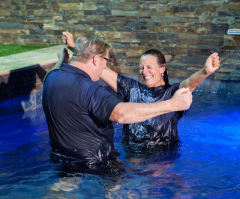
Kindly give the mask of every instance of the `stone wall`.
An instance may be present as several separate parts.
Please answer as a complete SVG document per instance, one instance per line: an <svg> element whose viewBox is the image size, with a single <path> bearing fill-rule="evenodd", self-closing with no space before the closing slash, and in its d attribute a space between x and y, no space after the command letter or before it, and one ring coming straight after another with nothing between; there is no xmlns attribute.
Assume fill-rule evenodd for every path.
<svg viewBox="0 0 240 199"><path fill-rule="evenodd" d="M220 70L211 77L214 79L240 81L240 36L233 36L227 35L227 29L240 28L240 4L239 0L149 0L145 1L141 0L94 0L90 1L68 0L9 0L0 2L0 43L6 43L29 44L46 44L50 45L61 44L61 36L62 32L67 30L73 32L74 36L82 35L86 35L94 33L104 37L111 43L115 50L119 62L121 66L127 66L127 72L136 72L140 55L146 50L152 48L160 49L163 53L171 55L172 59L168 63L168 70L170 75L176 77L185 77L200 68L210 53L216 51L220 54L222 61L222 66Z"/></svg>

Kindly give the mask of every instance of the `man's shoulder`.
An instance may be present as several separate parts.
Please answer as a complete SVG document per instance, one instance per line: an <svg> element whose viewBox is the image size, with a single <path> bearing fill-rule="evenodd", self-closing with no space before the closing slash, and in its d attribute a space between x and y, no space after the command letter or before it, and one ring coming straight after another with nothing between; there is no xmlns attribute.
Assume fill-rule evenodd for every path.
<svg viewBox="0 0 240 199"><path fill-rule="evenodd" d="M92 79L87 78L84 76L79 75L77 79L75 80L77 80L76 83L77 84L82 87L84 88L91 89L95 89L99 87L102 87L99 83L91 80Z"/></svg>
<svg viewBox="0 0 240 199"><path fill-rule="evenodd" d="M50 69L52 70L48 71L44 78L44 84L48 81L53 79L55 75L59 70L60 69Z"/></svg>
<svg viewBox="0 0 240 199"><path fill-rule="evenodd" d="M78 90L78 91L84 95L90 95L90 96L96 93L96 95L104 95L109 93L109 91L103 86L97 82L93 81L90 79L82 77L83 78L79 77L75 82L73 87Z"/></svg>

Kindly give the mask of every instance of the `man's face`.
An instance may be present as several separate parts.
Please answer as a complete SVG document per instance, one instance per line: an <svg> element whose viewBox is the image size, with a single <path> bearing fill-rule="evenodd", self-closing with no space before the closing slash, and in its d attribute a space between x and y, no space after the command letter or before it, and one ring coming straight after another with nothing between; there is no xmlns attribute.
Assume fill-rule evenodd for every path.
<svg viewBox="0 0 240 199"><path fill-rule="evenodd" d="M99 79L101 75L103 70L106 69L106 68L108 64L108 62L110 62L109 54L109 50L107 50L105 54L106 55L99 55L99 62L97 72L98 79Z"/></svg>
<svg viewBox="0 0 240 199"><path fill-rule="evenodd" d="M107 67L109 62L110 62L110 58L109 51L108 49L105 54L106 55L100 56L102 59L102 61L104 61L103 65L103 69L107 69L105 68Z"/></svg>

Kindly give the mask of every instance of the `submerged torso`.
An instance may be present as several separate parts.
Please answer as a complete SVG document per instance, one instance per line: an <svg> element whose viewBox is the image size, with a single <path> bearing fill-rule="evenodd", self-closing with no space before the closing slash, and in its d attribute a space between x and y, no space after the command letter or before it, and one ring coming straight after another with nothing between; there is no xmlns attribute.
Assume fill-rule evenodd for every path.
<svg viewBox="0 0 240 199"><path fill-rule="evenodd" d="M179 141L178 137L177 128L177 124L178 120L183 116L183 112L173 112L165 114L147 120L142 122L132 124L124 125L124 137L123 141L128 148L132 151L152 150L159 148L169 148L173 146L176 146ZM118 93L123 96L125 101L143 103L148 103L159 102L165 100L170 99L178 88L179 88L179 84L175 84L171 86L165 86L165 85L153 88L148 88L144 85L135 80L123 76L119 74L118 79Z"/></svg>
<svg viewBox="0 0 240 199"><path fill-rule="evenodd" d="M53 152L74 159L80 163L85 164L95 164L106 161L113 151L113 130L112 123L108 120L113 109L119 101L104 88L97 83L92 81L88 75L79 69L70 65L64 64L61 69L52 71L46 77L43 90L43 107L46 117L48 125L50 142Z"/></svg>

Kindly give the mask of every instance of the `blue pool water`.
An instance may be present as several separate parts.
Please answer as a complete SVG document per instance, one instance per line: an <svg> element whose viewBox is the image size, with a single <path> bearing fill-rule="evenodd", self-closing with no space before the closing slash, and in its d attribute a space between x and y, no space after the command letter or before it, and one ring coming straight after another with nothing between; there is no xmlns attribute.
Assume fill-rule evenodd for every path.
<svg viewBox="0 0 240 199"><path fill-rule="evenodd" d="M68 177L61 177L62 173L58 166L51 162L49 158L50 147L49 147L47 127L44 115L42 109L21 113L9 114L0 117L0 199L11 198L17 199L26 198L79 198L83 199L96 198L171 198L176 199L187 198L201 199L210 198L219 199L232 198L240 199L240 96L227 93L216 94L197 92L194 95L194 101L189 112L179 121L179 135L182 145L177 151L164 154L156 154L143 159L131 158L121 145L121 126L116 125L115 148L121 153L119 160L123 162L125 171L118 177L111 177L89 174L79 174Z"/></svg>

